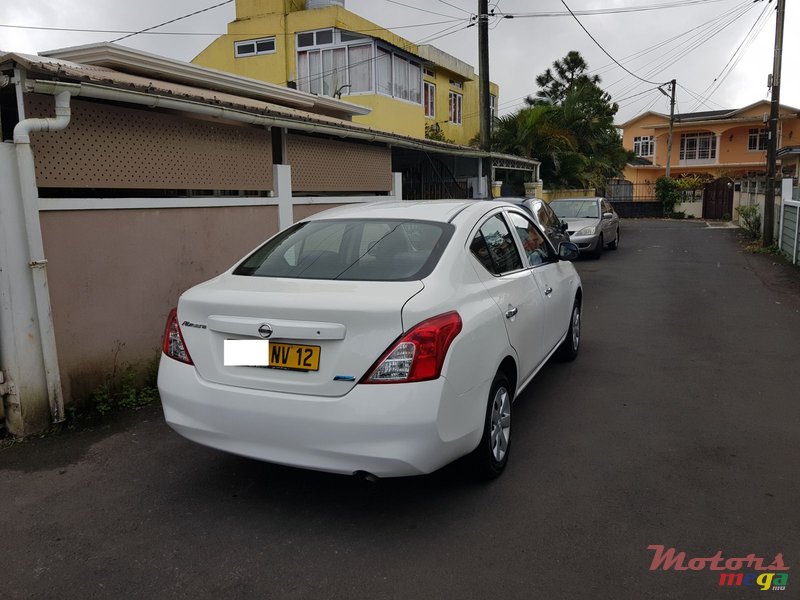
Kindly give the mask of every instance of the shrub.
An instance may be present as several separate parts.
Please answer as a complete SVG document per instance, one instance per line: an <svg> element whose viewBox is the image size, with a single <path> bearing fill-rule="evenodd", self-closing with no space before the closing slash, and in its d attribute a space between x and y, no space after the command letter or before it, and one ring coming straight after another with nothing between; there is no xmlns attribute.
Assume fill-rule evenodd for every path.
<svg viewBox="0 0 800 600"><path fill-rule="evenodd" d="M674 179L663 176L656 179L655 190L656 199L662 203L665 216L671 216L674 212L675 204L679 202L681 198L681 193L678 184Z"/></svg>
<svg viewBox="0 0 800 600"><path fill-rule="evenodd" d="M744 206L739 206L735 209L744 225L744 227L750 234L753 239L756 239L760 237L761 229L761 219L760 210L758 205L746 205Z"/></svg>

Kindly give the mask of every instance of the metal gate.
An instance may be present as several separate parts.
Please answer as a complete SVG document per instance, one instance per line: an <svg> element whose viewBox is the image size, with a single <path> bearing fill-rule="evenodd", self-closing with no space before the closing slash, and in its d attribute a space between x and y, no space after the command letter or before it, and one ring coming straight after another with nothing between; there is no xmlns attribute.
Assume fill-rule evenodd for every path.
<svg viewBox="0 0 800 600"><path fill-rule="evenodd" d="M733 197L734 187L732 179L727 177L723 177L704 185L703 192L703 219L731 219L733 207Z"/></svg>

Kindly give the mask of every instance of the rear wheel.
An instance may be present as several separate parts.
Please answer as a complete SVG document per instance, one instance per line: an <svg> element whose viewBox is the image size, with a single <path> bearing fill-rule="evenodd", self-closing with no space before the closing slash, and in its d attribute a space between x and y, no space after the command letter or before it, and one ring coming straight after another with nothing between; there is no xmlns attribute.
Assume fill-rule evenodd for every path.
<svg viewBox="0 0 800 600"><path fill-rule="evenodd" d="M578 355L580 347L581 331L581 302L576 298L572 309L569 327L566 338L562 343L557 352L559 359L566 361L573 361Z"/></svg>
<svg viewBox="0 0 800 600"><path fill-rule="evenodd" d="M513 391L506 376L500 372L495 377L491 387L487 405L483 433L480 443L470 456L471 469L475 475L482 479L493 479L499 476L507 465L511 442L511 410L513 398Z"/></svg>
<svg viewBox="0 0 800 600"><path fill-rule="evenodd" d="M608 246L609 249L613 250L617 250L619 246L620 235L619 228L617 228L616 231L615 238Z"/></svg>

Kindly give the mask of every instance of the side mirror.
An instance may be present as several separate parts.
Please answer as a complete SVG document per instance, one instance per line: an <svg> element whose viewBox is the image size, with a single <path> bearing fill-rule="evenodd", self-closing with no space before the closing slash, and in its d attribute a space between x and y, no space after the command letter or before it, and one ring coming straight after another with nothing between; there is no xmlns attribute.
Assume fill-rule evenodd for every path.
<svg viewBox="0 0 800 600"><path fill-rule="evenodd" d="M561 222L560 226L560 230L563 232L567 231L567 230L569 226L567 222Z"/></svg>
<svg viewBox="0 0 800 600"><path fill-rule="evenodd" d="M615 214L608 212L607 213L603 213L603 217L602 215L603 220L613 219L614 215Z"/></svg>
<svg viewBox="0 0 800 600"><path fill-rule="evenodd" d="M563 242L559 244L558 253L560 260L566 260L570 261L577 260L579 256L579 249L577 245L573 243L569 242Z"/></svg>

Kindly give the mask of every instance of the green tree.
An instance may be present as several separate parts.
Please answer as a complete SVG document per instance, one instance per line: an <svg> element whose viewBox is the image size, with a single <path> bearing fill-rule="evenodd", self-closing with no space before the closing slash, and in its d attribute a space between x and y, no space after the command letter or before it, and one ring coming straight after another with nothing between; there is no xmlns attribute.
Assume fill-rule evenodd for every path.
<svg viewBox="0 0 800 600"><path fill-rule="evenodd" d="M600 76L587 74L588 64L578 51L570 51L564 58L554 61L552 67L536 77L536 84L540 88L533 99L529 97L527 101L531 104L542 102L550 104L558 104L562 102L570 89L577 86L599 84Z"/></svg>
<svg viewBox="0 0 800 600"><path fill-rule="evenodd" d="M619 132L614 125L614 118L619 108L599 85L599 76L588 74L588 64L578 52L572 51L535 79L540 88L535 97L527 98L528 105L511 115L501 118L495 127L494 146L497 150L535 158L542 162L541 175L547 187L603 187L609 178L617 176L632 153L624 150Z"/></svg>

